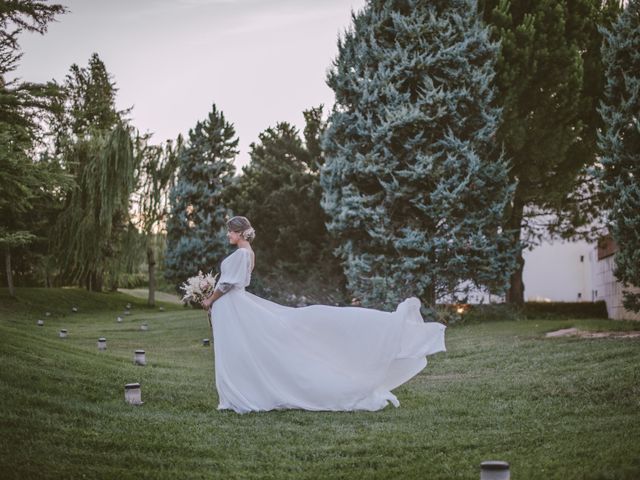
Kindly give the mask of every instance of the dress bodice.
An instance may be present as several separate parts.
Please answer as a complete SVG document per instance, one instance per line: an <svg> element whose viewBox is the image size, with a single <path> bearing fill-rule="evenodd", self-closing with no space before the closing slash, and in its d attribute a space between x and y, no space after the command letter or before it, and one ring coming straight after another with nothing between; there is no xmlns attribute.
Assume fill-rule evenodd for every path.
<svg viewBox="0 0 640 480"><path fill-rule="evenodd" d="M234 252L224 259L221 264L221 271L219 279L216 285L216 290L226 292L234 288L243 290L250 284L252 268L252 254L248 249L242 248L237 248Z"/></svg>

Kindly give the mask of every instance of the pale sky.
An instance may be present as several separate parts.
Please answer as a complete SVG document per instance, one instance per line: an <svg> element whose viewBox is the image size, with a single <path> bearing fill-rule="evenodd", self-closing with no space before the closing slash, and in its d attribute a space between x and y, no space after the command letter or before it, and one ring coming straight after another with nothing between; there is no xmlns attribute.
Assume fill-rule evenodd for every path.
<svg viewBox="0 0 640 480"><path fill-rule="evenodd" d="M72 63L85 67L92 53L97 52L116 82L118 109L134 106L130 116L133 125L143 132L154 132L153 141L158 143L187 133L197 121L205 118L214 102L223 111L227 120L234 124L240 140L240 153L236 161L238 169L249 161L249 143L256 141L260 132L279 121L288 121L302 130L304 124L302 110L324 103L326 112L333 103L333 92L325 83L326 73L337 53L337 39L350 24L351 11L362 9L364 0L58 0L71 10L51 24L45 36L23 33L20 42L24 54L15 74L25 81L41 82L53 79L62 82Z"/></svg>

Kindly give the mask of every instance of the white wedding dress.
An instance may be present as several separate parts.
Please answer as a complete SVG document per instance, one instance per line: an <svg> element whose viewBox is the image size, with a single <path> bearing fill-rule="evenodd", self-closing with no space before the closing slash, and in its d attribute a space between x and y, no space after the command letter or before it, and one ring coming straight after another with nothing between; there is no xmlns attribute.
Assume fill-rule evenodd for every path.
<svg viewBox="0 0 640 480"><path fill-rule="evenodd" d="M216 289L227 292L211 306L215 359L215 378L219 399L218 409L230 409L240 413L278 409L294 409L340 411L365 410L372 411L382 409L390 402L397 407L400 403L391 391L417 374L426 366L426 355L444 351L444 325L433 322L424 323L420 313L420 301L414 297L403 300L393 313L368 308L315 305L295 308L281 305L259 297L245 290L250 281L252 269L252 254L248 249L238 248L221 263L221 273Z"/></svg>

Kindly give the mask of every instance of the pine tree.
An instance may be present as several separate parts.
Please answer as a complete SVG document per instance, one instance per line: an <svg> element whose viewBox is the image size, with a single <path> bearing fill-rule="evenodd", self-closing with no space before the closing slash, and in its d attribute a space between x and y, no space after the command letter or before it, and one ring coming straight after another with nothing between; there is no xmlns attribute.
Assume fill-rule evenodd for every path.
<svg viewBox="0 0 640 480"><path fill-rule="evenodd" d="M324 130L326 127L326 123L323 119L324 106L322 105L304 111L303 114L305 121L305 125L303 133L305 142L305 147L308 158L305 162L310 172L317 174L324 162L324 155L322 151L321 141Z"/></svg>
<svg viewBox="0 0 640 480"><path fill-rule="evenodd" d="M631 0L610 29L602 29L604 40L602 48L603 62L606 68L606 84L604 98L599 109L604 127L599 137L598 143L601 153L600 161L601 165L600 174L602 187L610 210L609 218L613 235L619 247L615 260L615 274L625 287L640 286L640 0ZM640 294L625 290L623 305L628 309L636 312L640 311Z"/></svg>
<svg viewBox="0 0 640 480"><path fill-rule="evenodd" d="M305 147L296 128L286 122L281 122L259 134L259 141L251 144L250 149L251 163L243 168L243 173L232 190L235 199L232 203L233 210L248 217L259 234L258 247L261 260L257 272L264 274L282 268L291 273L306 272L322 261L323 248L326 243L327 233L324 224L325 215L320 205L320 187L313 169L317 170L317 157L313 157Z"/></svg>
<svg viewBox="0 0 640 480"><path fill-rule="evenodd" d="M517 266L510 281L507 299L510 303L520 304L524 302L524 285L522 277L524 266L523 249L537 244L543 238L592 238L599 213L592 177L585 173L596 157L596 133L599 123L596 106L601 94L604 81L599 53L601 38L597 31L598 22L606 22L616 8L617 1L579 0L480 0L480 10L491 29L493 41L500 41L500 52L496 66L496 103L503 112L497 135L498 142L504 145L506 156L510 161L510 178L518 181L513 203L506 213L505 227L521 232L516 238L519 243Z"/></svg>
<svg viewBox="0 0 640 480"><path fill-rule="evenodd" d="M64 155L74 148L74 143L79 139L85 139L95 135L101 136L110 131L120 123L126 120L126 116L130 109L117 110L116 105L117 87L103 62L97 53L93 53L86 67L81 67L76 64L72 65L62 86L64 93L59 99L55 109L56 115L52 122L52 130L55 135L54 153ZM72 172L76 165L71 164L68 166Z"/></svg>
<svg viewBox="0 0 640 480"><path fill-rule="evenodd" d="M498 293L505 286L514 261L509 236L500 229L503 212L513 190L508 180L507 164L495 151L495 136L500 111L490 105L494 95L492 86L497 50L476 14L476 2L463 0L423 2L416 0L370 0L362 12L353 16L353 26L338 43L339 53L327 81L337 96L324 141L326 161L321 171L323 206L331 218L328 227L341 241L336 253L342 260L350 291L366 305L394 308L400 300L415 294L429 305L449 295L465 297L464 282Z"/></svg>
<svg viewBox="0 0 640 480"><path fill-rule="evenodd" d="M170 194L170 214L167 225L167 247L165 261L165 277L177 285L199 271L209 271L213 269L220 257L229 250L225 217L232 213L224 201L225 190L231 184L235 170L233 160L238 152L237 148L238 142L233 125L227 122L222 112L214 105L206 120L197 122L196 126L190 130L188 142L179 154L178 165L179 170L176 183Z"/></svg>

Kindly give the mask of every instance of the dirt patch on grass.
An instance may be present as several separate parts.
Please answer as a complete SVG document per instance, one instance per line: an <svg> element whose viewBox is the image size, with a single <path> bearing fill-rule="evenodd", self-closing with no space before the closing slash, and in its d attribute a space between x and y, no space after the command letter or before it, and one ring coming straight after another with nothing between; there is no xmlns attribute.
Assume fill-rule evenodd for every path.
<svg viewBox="0 0 640 480"><path fill-rule="evenodd" d="M640 337L640 331L602 331L594 332L577 330L577 328L568 328L546 333L544 337L550 338L559 337L576 336L582 338L633 338Z"/></svg>

